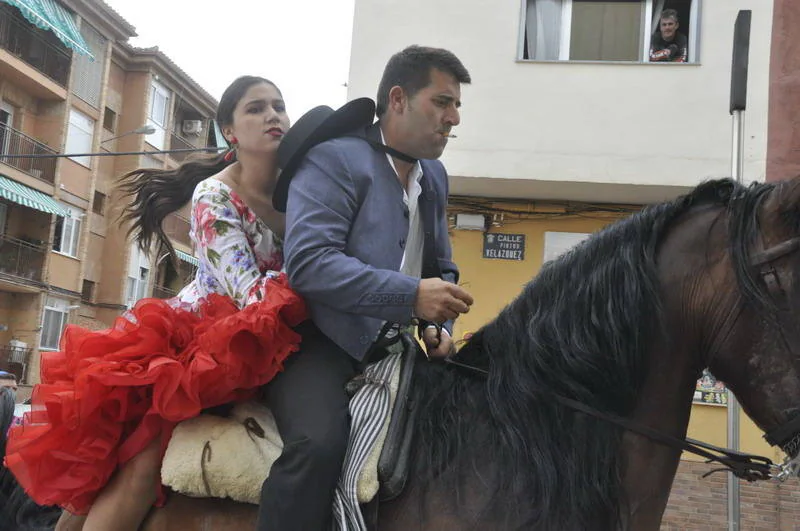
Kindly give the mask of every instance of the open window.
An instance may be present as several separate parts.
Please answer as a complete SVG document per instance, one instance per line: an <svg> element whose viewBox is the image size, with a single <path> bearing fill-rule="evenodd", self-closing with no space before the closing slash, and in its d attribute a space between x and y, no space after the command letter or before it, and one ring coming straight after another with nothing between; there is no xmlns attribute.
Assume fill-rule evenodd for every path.
<svg viewBox="0 0 800 531"><path fill-rule="evenodd" d="M678 15L678 32L686 38L688 49L688 62L696 62L698 56L699 0L523 0L521 28L520 58L524 60L551 61L648 62L651 42L658 30L662 12L667 9L674 9Z"/></svg>

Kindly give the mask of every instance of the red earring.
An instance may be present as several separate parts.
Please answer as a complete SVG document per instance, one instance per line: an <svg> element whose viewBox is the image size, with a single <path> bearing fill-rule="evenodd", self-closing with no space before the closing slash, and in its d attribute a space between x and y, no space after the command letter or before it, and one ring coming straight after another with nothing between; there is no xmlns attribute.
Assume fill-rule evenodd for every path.
<svg viewBox="0 0 800 531"><path fill-rule="evenodd" d="M235 153L235 146L238 142L238 139L233 135L230 140L230 147L229 151L225 154L224 159L225 162L230 162L233 160Z"/></svg>

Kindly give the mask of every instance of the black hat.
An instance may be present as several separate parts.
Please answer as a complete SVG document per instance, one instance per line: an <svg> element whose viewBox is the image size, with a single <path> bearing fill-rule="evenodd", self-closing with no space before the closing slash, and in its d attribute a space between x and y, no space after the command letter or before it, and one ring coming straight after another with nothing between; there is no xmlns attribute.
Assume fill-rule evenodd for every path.
<svg viewBox="0 0 800 531"><path fill-rule="evenodd" d="M335 111L327 106L318 106L305 113L286 133L280 143L277 154L277 160L280 173L273 195L273 207L280 212L285 212L290 181L308 150L318 144L372 124L375 116L375 102L369 98L358 98L347 103Z"/></svg>

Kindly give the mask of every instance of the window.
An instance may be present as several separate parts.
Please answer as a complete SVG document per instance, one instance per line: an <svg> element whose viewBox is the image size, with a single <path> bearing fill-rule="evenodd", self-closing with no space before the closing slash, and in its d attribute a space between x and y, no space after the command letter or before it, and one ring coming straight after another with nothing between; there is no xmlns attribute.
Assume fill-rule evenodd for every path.
<svg viewBox="0 0 800 531"><path fill-rule="evenodd" d="M150 265L148 256L139 249L137 245L131 244L131 250L130 261L128 269L126 299L126 303L129 308L133 306L136 301L146 296L149 280Z"/></svg>
<svg viewBox="0 0 800 531"><path fill-rule="evenodd" d="M129 276L128 280L126 300L129 308L133 306L135 302L145 297L149 279L149 268L139 267L138 277Z"/></svg>
<svg viewBox="0 0 800 531"><path fill-rule="evenodd" d="M137 278L129 276L127 280L127 288L126 299L127 307L130 308L134 305L137 299L136 297L137 291Z"/></svg>
<svg viewBox="0 0 800 531"><path fill-rule="evenodd" d="M82 223L81 219L84 214L79 210L69 207L72 216L67 218L58 216L56 223L53 246L54 251L74 257L77 257Z"/></svg>
<svg viewBox="0 0 800 531"><path fill-rule="evenodd" d="M93 213L100 215L104 215L105 209L106 195L95 190L93 199L92 208Z"/></svg>
<svg viewBox="0 0 800 531"><path fill-rule="evenodd" d="M145 297L147 287L149 278L149 269L140 267L139 276L139 280L137 292L137 300Z"/></svg>
<svg viewBox="0 0 800 531"><path fill-rule="evenodd" d="M94 126L94 120L82 113L74 109L70 109L69 120L69 124L65 149L68 154L90 153L92 149ZM76 157L69 157L74 161L86 167L90 166L90 157L86 156L78 156Z"/></svg>
<svg viewBox="0 0 800 531"><path fill-rule="evenodd" d="M689 62L695 61L697 56L698 0L523 0L524 10L520 56L524 59L550 61L611 61L648 62L651 42L658 32L661 13L666 9L677 10L679 21L678 33L688 42Z"/></svg>
<svg viewBox="0 0 800 531"><path fill-rule="evenodd" d="M169 107L169 92L166 87L155 81L151 83L150 99L150 103L148 119L148 125L155 127L156 131L145 138L147 142L158 149L165 149L167 119Z"/></svg>
<svg viewBox="0 0 800 531"><path fill-rule="evenodd" d="M81 299L82 301L90 303L94 302L95 282L88 280L84 279L82 284Z"/></svg>
<svg viewBox="0 0 800 531"><path fill-rule="evenodd" d="M48 350L58 350L61 335L68 321L69 302L65 300L52 297L47 297L43 313L41 334L40 339L40 348Z"/></svg>
<svg viewBox="0 0 800 531"><path fill-rule="evenodd" d="M104 129L112 133L116 131L117 116L116 112L109 108L105 107L103 118L103 125Z"/></svg>

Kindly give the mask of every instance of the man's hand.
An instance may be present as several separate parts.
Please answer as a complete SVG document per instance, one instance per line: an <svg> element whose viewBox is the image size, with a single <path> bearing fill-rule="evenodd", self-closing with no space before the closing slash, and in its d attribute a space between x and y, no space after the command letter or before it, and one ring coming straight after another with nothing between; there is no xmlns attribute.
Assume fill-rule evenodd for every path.
<svg viewBox="0 0 800 531"><path fill-rule="evenodd" d="M459 286L438 278L427 278L421 280L418 287L414 309L416 317L430 322L439 323L454 319L459 315L468 312L473 300L472 296Z"/></svg>
<svg viewBox="0 0 800 531"><path fill-rule="evenodd" d="M679 55L679 48L676 44L672 44L667 47L667 51L668 49L670 53L669 55L670 59L672 59Z"/></svg>
<svg viewBox="0 0 800 531"><path fill-rule="evenodd" d="M441 340L437 335L437 329L434 327L428 327L423 332L423 341L425 345L426 351L429 358L444 358L454 353L454 344L447 330L442 329L440 336Z"/></svg>

